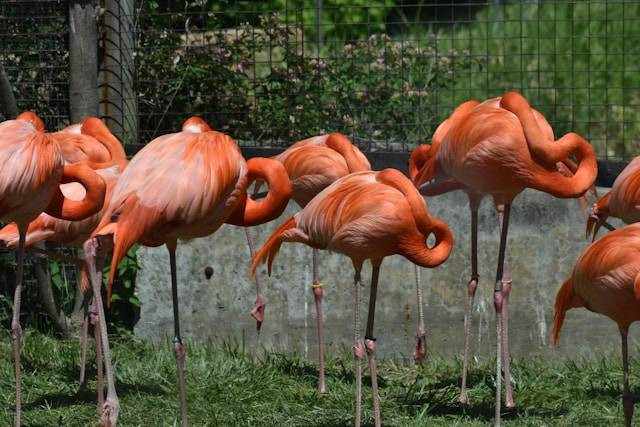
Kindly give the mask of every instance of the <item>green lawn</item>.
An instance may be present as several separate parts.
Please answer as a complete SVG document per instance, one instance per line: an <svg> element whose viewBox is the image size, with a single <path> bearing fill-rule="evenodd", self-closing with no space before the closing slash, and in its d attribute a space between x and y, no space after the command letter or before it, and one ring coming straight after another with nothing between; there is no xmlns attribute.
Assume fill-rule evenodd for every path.
<svg viewBox="0 0 640 427"><path fill-rule="evenodd" d="M187 384L190 421L192 425L236 425L329 426L348 425L353 422L354 375L352 358L347 351L328 360L327 385L329 393L321 398L315 394L316 367L298 356L270 353L256 360L233 346L193 345L187 349ZM620 396L622 377L619 359L602 358L593 360L544 362L538 359L515 360L513 364L514 390L517 408L504 414L505 425L560 425L565 426L623 424ZM485 425L492 421L494 388L493 365L489 362L472 365L470 379L471 407L463 408L457 403L460 361L431 356L422 367L384 362L379 369L383 425ZM79 341L62 342L29 329L24 340L23 357L23 395L24 426L95 425L95 381L89 381L88 390L76 392L80 349ZM174 357L168 345L152 346L126 335L113 339L117 388L121 405L120 426L166 426L179 424L179 408ZM11 341L5 331L0 346L0 425L11 425L13 418L13 365L11 359ZM368 370L365 369L363 403L365 424L372 424L372 417ZM639 359L632 359L632 373L640 372ZM90 366L88 376L93 379L96 367ZM632 375L632 384L637 384L637 375Z"/></svg>

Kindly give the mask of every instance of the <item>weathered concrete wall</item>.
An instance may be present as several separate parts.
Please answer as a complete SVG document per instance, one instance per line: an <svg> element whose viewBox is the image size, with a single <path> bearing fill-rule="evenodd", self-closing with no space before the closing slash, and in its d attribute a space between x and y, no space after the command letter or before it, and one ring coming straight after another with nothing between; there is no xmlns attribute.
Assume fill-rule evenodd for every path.
<svg viewBox="0 0 640 427"><path fill-rule="evenodd" d="M265 321L260 336L256 333L255 322L248 314L256 296L253 285L247 278L249 258L245 235L241 228L225 226L213 236L181 244L178 248L178 273L182 331L188 339L225 339L243 343L248 349L271 348L301 352L312 358L316 358L315 309L311 288L311 248L298 244L284 244L269 280L263 270L267 303ZM558 352L553 352L548 345L556 291L568 276L577 258L587 245L585 238L585 219L576 200L560 200L529 189L518 197L512 209L509 248L513 284L510 302L510 335L512 354L522 356L534 354L575 356L597 352L619 351L619 336L615 324L608 319L582 309L568 313ZM431 214L445 220L454 231L455 245L449 260L439 268L422 272L429 351L452 355L462 352L466 286L470 273L470 216L466 195L460 191L427 200ZM410 358L413 352L417 313L413 266L401 256L386 258L382 265L375 329L381 357ZM142 303L141 320L135 328L137 335L151 340L173 335L168 253L164 248L144 248L137 252L142 269L137 278L137 293ZM492 290L496 267L499 237L497 216L489 198L483 201L479 217L479 258L480 280L474 315L472 345L480 356L494 355L495 326ZM325 333L330 350L352 344L354 294L352 282L353 272L350 260L342 255L320 252L320 277L325 286ZM258 246L286 216L280 220L254 229ZM363 291L362 319L366 319L370 268L368 263L362 276L367 285ZM203 273L208 265L215 271L208 281ZM298 209L292 203L286 213L287 217ZM637 343L638 334L632 333L631 344Z"/></svg>

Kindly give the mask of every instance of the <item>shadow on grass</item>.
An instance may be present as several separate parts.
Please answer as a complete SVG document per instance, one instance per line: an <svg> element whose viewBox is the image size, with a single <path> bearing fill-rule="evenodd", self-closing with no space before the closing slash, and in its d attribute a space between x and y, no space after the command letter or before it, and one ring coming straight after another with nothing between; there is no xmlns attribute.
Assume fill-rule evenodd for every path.
<svg viewBox="0 0 640 427"><path fill-rule="evenodd" d="M43 406L54 408L60 408L80 404L97 404L97 393L95 389L84 387L76 392L68 393L52 393L42 395L33 401L23 404L24 409L36 409ZM134 385L125 383L117 383L116 388L119 399L121 400L130 393L143 394L146 396L162 396L165 394L159 386L145 385L138 384Z"/></svg>
<svg viewBox="0 0 640 427"><path fill-rule="evenodd" d="M403 396L397 396L398 403L406 405L407 413L411 415L417 415L427 406L427 413L432 416L466 416L478 420L490 422L495 418L495 405L494 400L475 403L472 396L468 405L464 405L458 402L458 398L460 390L460 377L456 375L442 378L428 385L428 389L421 395L415 395L412 385ZM506 408L503 400L501 410L503 420L515 420L522 417L557 417L567 414L568 410L562 409L551 410L543 407L537 407L533 408L529 405L520 407L517 404L517 393L513 392L517 405L513 408ZM491 390L491 395L495 395L495 386L492 375L481 372L468 372L469 391L481 384ZM456 398L452 400L452 392Z"/></svg>

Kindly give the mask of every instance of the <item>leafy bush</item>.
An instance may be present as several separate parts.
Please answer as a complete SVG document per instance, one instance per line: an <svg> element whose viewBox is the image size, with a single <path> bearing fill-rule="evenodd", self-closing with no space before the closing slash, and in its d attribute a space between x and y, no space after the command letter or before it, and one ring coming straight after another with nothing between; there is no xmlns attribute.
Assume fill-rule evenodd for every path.
<svg viewBox="0 0 640 427"><path fill-rule="evenodd" d="M185 113L175 114L170 113L187 111L205 116L218 129L229 133L238 139L258 141L263 145L287 145L302 138L328 131L339 131L371 141L370 149L399 149L389 142L422 142L428 137L437 124L432 108L436 91L454 84L452 69L478 70L479 60L471 58L468 49L447 57L437 56L434 37L394 40L386 34L371 35L368 39L333 47L319 58L308 55L303 44L302 28L282 23L278 14L262 16L257 27L244 24L231 30L221 28L214 31L192 31L185 34L173 32L156 33L144 31L144 25L158 25L154 20L143 21L139 49L136 54L140 97L140 112L143 119L142 129L152 130L143 139L148 140L163 131L177 129L185 118Z"/></svg>

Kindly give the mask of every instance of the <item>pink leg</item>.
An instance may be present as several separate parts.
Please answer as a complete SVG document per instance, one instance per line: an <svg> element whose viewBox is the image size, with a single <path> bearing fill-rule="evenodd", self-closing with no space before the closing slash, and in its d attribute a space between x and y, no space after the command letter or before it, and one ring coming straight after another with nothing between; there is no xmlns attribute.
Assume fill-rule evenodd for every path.
<svg viewBox="0 0 640 427"><path fill-rule="evenodd" d="M94 310L98 303L94 296L93 305L89 311L89 316L94 332L94 343L97 372L97 409L99 414L102 414L102 409L104 406L104 377L103 373L104 367L100 329L100 324L97 312Z"/></svg>
<svg viewBox="0 0 640 427"><path fill-rule="evenodd" d="M185 349L181 339L179 319L179 311L177 287L177 282L175 248L175 244L171 245L166 245L169 251L171 271L172 292L174 321L174 330L175 334L174 339L174 347L178 368L179 390L181 410L182 425L185 427L188 425L187 412L187 406L185 388L184 368L185 354Z"/></svg>
<svg viewBox="0 0 640 427"><path fill-rule="evenodd" d="M88 335L89 313L89 305L90 293L84 294L83 309L83 315L82 336L81 359L80 374L78 390L84 389L85 384L87 355L88 347Z"/></svg>
<svg viewBox="0 0 640 427"><path fill-rule="evenodd" d="M322 394L326 393L325 380L324 346L323 317L322 308L323 286L318 279L318 249L313 248L313 281L312 286L316 308L317 322L318 345L319 359L318 393Z"/></svg>
<svg viewBox="0 0 640 427"><path fill-rule="evenodd" d="M623 394L622 398L623 402L623 408L625 420L625 427L632 427L632 420L634 409L634 399L630 393L629 380L628 346L627 343L627 330L620 330L622 341L623 371L624 373Z"/></svg>
<svg viewBox="0 0 640 427"><path fill-rule="evenodd" d="M22 330L20 323L20 312L21 294L23 275L23 267L25 248L26 227L19 227L19 246L17 258L16 285L14 296L13 316L11 325L14 348L15 372L15 403L16 407L15 418L15 426L21 426L21 373L20 358Z"/></svg>
<svg viewBox="0 0 640 427"><path fill-rule="evenodd" d="M426 331L425 333L424 318L423 306L422 287L420 277L420 267L414 264L414 268L416 284L418 315L418 325L416 335L416 348L414 352L414 361L418 363L422 362L426 356L427 352Z"/></svg>
<svg viewBox="0 0 640 427"><path fill-rule="evenodd" d="M264 296L262 292L262 288L259 276L261 275L257 274L254 277L256 288L256 293L257 297L251 312L252 318L253 316L257 323L256 325L258 332L260 331L264 317L264 313L266 304ZM250 252L251 259L253 259L255 255L254 241L253 230L249 227L245 227L245 232Z"/></svg>
<svg viewBox="0 0 640 427"><path fill-rule="evenodd" d="M496 346L496 389L495 412L495 426L499 426L501 421L501 399L502 365L502 338L503 334L502 330L503 316L503 301L504 297L503 290L503 281L504 263L506 248L510 209L510 204L505 204L501 222L501 234L497 269L494 296L494 304L496 312L497 323Z"/></svg>
<svg viewBox="0 0 640 427"><path fill-rule="evenodd" d="M372 387L372 392L375 426L380 427L381 425L380 403L377 379L377 371L375 355L376 344L373 336L373 332L375 313L375 308L379 275L380 261L372 261L372 274L369 303L367 326L365 337L365 346L369 361Z"/></svg>
<svg viewBox="0 0 640 427"><path fill-rule="evenodd" d="M362 370L361 363L364 355L364 351L360 342L360 315L361 293L361 288L360 268L356 267L356 270L354 278L355 292L355 309L354 332L354 346L353 346L355 365L356 395L356 403L355 426L358 427L361 425L361 399L362 377Z"/></svg>
<svg viewBox="0 0 640 427"><path fill-rule="evenodd" d="M465 335L462 378L461 390L459 400L463 404L468 405L469 401L466 390L469 355L469 344L473 310L475 295L479 279L477 261L477 230L478 210L477 206L472 205L471 210L472 239L471 244L472 275L467 285L468 291L468 298L465 319Z"/></svg>
<svg viewBox="0 0 640 427"><path fill-rule="evenodd" d="M84 249L89 276L93 292L95 304L98 313L99 329L101 346L103 354L107 381L107 398L104 404L101 419L100 421L102 425L117 425L117 421L119 413L119 401L116 392L110 351L105 317L101 294L102 274L104 259L98 253L101 243L98 238L93 238L84 243Z"/></svg>
<svg viewBox="0 0 640 427"><path fill-rule="evenodd" d="M505 386L505 406L508 408L512 408L516 405L514 405L510 375L510 355L508 339L508 305L512 281L511 279L508 261L507 246L505 246L505 254L503 263L502 286L502 330L501 341L503 364L503 371ZM500 224L502 227L503 219L503 213L499 212Z"/></svg>

